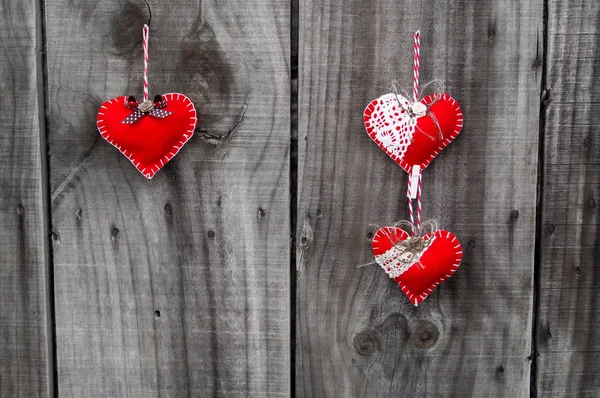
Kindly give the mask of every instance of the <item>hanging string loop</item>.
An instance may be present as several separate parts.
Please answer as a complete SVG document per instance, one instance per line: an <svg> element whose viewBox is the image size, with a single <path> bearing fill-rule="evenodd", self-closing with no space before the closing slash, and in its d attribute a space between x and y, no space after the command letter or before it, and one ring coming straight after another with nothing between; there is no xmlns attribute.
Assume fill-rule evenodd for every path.
<svg viewBox="0 0 600 398"><path fill-rule="evenodd" d="M142 40L144 56L144 60L143 65L144 65L143 74L143 90L144 88L143 95L143 103L149 103L148 84L148 52L149 30L149 25L144 24L142 32Z"/></svg>

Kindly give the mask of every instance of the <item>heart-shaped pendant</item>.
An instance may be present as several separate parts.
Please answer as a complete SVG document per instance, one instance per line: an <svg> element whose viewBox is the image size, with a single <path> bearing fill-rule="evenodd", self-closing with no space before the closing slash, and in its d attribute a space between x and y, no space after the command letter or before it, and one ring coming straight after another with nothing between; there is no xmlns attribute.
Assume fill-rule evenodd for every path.
<svg viewBox="0 0 600 398"><path fill-rule="evenodd" d="M462 127L463 119L462 112L457 102L447 94L433 94L424 98L419 102L411 103L403 96L390 93L373 100L366 108L364 112L364 122L368 134L379 146L407 172L411 174L412 166L419 165L421 172L434 159L436 155L458 136Z"/></svg>
<svg viewBox="0 0 600 398"><path fill-rule="evenodd" d="M142 103L136 102L134 98L125 96L112 99L102 104L97 116L97 126L102 137L124 154L145 177L150 179L174 156L193 135L197 122L197 116L195 107L189 98L182 94L176 93L170 93L155 97L153 103L148 101Z"/></svg>
<svg viewBox="0 0 600 398"><path fill-rule="evenodd" d="M437 286L453 274L459 267L462 257L462 249L460 243L453 233L443 230L431 232L420 238L410 237L406 231L396 227L383 227L378 230L372 240L372 250L376 261L385 271L400 287L404 293L415 306L422 302L433 290Z"/></svg>

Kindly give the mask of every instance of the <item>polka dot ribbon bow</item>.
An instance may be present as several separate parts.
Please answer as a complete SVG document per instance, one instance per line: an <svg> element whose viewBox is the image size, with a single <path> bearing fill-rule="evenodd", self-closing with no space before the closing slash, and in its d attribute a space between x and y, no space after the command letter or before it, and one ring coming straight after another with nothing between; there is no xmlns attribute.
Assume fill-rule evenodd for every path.
<svg viewBox="0 0 600 398"><path fill-rule="evenodd" d="M124 124L132 124L140 120L143 116L148 115L159 119L163 119L173 113L164 109L167 105L166 98L160 95L157 95L152 102L147 100L142 102L137 100L134 96L130 96L126 99L125 104L126 107L134 111L121 122Z"/></svg>

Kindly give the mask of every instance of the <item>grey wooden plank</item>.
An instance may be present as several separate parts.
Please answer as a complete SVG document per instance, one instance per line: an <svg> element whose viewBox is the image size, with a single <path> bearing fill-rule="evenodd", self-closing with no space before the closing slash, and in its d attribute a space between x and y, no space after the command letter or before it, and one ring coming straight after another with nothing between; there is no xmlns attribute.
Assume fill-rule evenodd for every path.
<svg viewBox="0 0 600 398"><path fill-rule="evenodd" d="M551 0L548 4L548 42L546 87L548 94L545 116L541 251L539 309L537 313L537 347L539 352L536 369L536 388L540 396L563 396L596 397L600 395L600 333L598 329L600 314L600 224L597 205L600 200L600 136L598 132L600 124L600 89L597 82L600 77L600 6L597 2L573 1L568 3Z"/></svg>
<svg viewBox="0 0 600 398"><path fill-rule="evenodd" d="M5 1L0 4L0 157L0 223L2 227L0 231L0 397L39 397L52 395L50 334L48 283L46 228L43 182L43 167L45 163L40 147L42 142L39 112L39 98L43 98L42 83L38 76L38 68L42 67L37 61L36 45L41 45L37 28L36 1Z"/></svg>
<svg viewBox="0 0 600 398"><path fill-rule="evenodd" d="M430 1L416 2L380 0L369 2L306 0L300 2L299 163L296 389L298 396L470 396L529 397L532 312L532 300L538 121L542 52L542 1L516 3L508 1ZM435 78L444 80L448 91L462 106L466 124L462 133L424 172L424 219L433 218L458 236L466 250L462 267L417 309L409 304L398 287L376 266L356 268L371 261L369 223L384 225L409 217L405 208L406 174L369 139L363 126L362 111L369 101L388 91L394 78L410 91L412 80L412 35L419 25L422 32L422 83Z"/></svg>
<svg viewBox="0 0 600 398"><path fill-rule="evenodd" d="M150 37L150 94L178 91L190 96L199 110L198 134L149 182L117 151L101 140L95 128L95 114L102 101L122 94L141 94L141 29L149 15L144 2L58 1L46 3L47 21L50 115L49 120L52 182L58 378L60 396L288 396L290 387L289 180L289 3L282 1L149 1L152 14Z"/></svg>

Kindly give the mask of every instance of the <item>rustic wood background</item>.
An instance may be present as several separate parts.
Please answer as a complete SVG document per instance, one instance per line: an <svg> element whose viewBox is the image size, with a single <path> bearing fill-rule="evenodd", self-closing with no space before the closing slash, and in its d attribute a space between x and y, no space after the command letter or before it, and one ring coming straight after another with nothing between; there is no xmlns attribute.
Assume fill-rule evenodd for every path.
<svg viewBox="0 0 600 398"><path fill-rule="evenodd" d="M0 397L152 397L211 396L386 397L449 396L458 397L600 397L600 87L600 4L591 1L293 0L288 1L144 0L7 0L0 2L0 317ZM394 79L408 89L412 81L412 33L422 30L421 82L440 78L466 115L463 133L424 171L424 219L433 218L460 238L466 253L460 270L416 309L377 266L356 267L372 260L369 240L376 227L408 217L404 197L406 174L369 140L362 123L362 110L370 100L388 91ZM196 135L175 158L149 182L97 133L94 119L102 101L121 95L141 93L141 26L150 20L150 93L180 91L192 98L200 114Z"/></svg>

